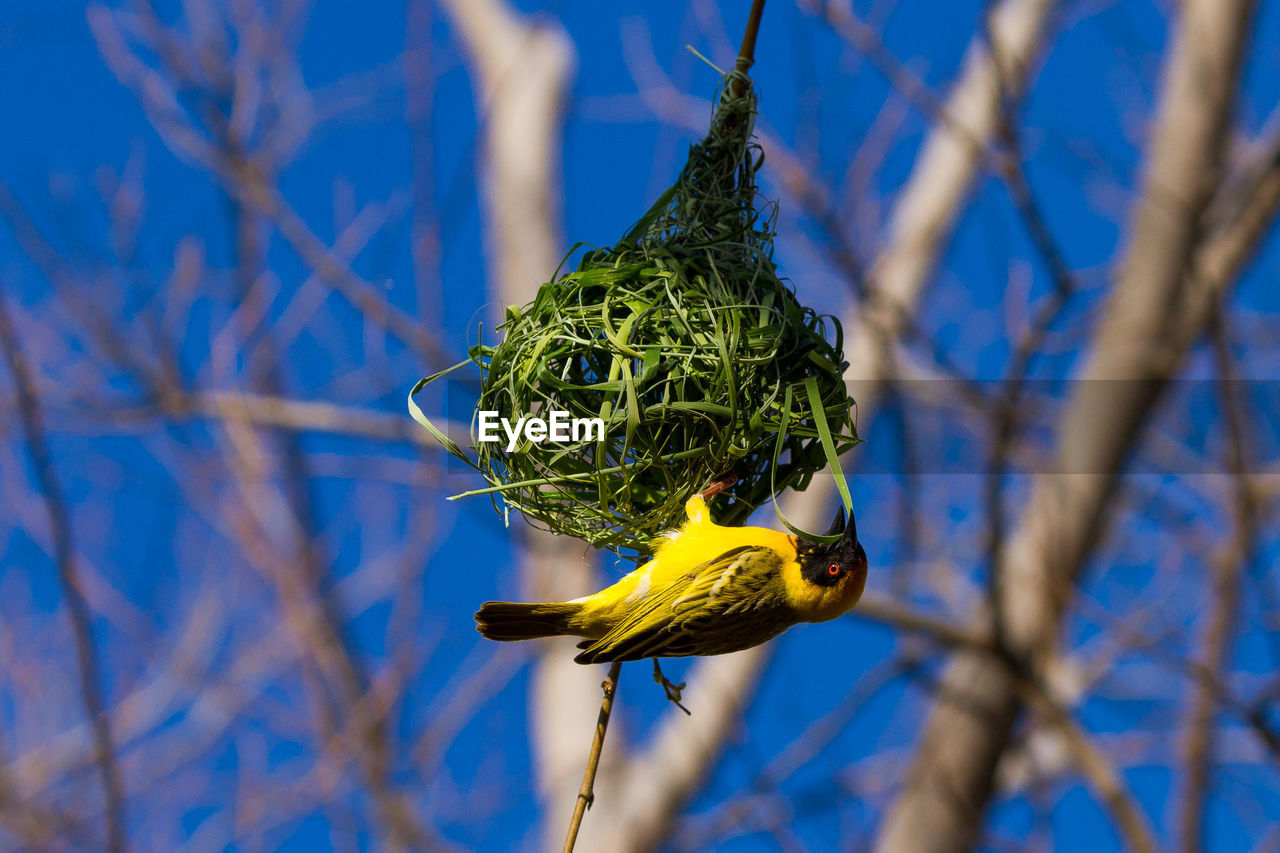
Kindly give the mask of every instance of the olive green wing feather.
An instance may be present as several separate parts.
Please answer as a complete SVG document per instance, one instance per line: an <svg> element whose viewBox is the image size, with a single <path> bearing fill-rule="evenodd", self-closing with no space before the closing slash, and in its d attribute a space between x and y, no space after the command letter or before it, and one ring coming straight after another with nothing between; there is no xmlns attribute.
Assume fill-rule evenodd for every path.
<svg viewBox="0 0 1280 853"><path fill-rule="evenodd" d="M732 549L690 570L683 582L652 592L635 606L630 614L601 638L579 644L585 650L574 659L579 663L637 660L644 658L718 654L753 646L777 634L794 622L782 593L781 570L784 558L769 548L746 546Z"/></svg>

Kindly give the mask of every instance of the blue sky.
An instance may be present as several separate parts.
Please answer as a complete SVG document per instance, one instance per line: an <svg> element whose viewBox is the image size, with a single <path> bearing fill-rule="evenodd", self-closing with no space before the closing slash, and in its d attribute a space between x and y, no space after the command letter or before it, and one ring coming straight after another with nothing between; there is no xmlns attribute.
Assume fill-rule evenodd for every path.
<svg viewBox="0 0 1280 853"><path fill-rule="evenodd" d="M305 83L335 116L315 129L279 176L283 195L326 242L365 204L387 204L388 219L352 266L460 354L496 315L478 197L478 127L471 77L443 13L408 33L405 3L317 3L292 35ZM403 766L400 780L427 790L432 825L466 849L536 848L542 809L534 797L527 739L528 670L516 649L495 649L472 632L471 612L484 599L517 597L513 543L484 499L446 504L446 494L475 485L454 465L446 481L427 484L317 475L310 486L337 582L379 555L392 560L423 500L436 509L415 635L424 663L407 688L397 730L408 741L429 726L463 673L501 653L516 674L468 718L429 779ZM81 3L0 3L0 182L81 269L110 247L105 215L93 198L104 172L144 174L146 213L131 274L152 286L171 277L182 241L195 236L222 285L234 252L225 194L202 168L178 158L102 61ZM760 690L680 828L688 839L715 822L723 803L753 788L782 792L793 837L806 849L867 849L880 800L863 762L910 743L940 658L930 653L909 677L882 678L880 662L903 650L903 636L856 617L791 631L780 640ZM1036 85L1021 109L1028 177L1084 291L1063 316L1057 350L1033 368L1052 399L1071 375L1122 241L1165 43L1167 3L1066 1ZM681 92L706 102L718 77L686 45L727 66L740 31L746 3L522 2L524 12L558 22L574 44L577 65L564 129L564 245L615 241L673 178L694 135L652 112L637 95L636 69L659 68ZM200 595L246 595L245 623L263 616L268 598L251 582L222 580L215 556L227 542L188 509L171 467L188 450L216 446L218 429L207 422L122 435L75 424L63 409L52 436L83 545L112 589L163 639ZM893 91L884 78L802 9L770 2L753 73L762 94L761 128L798 154L822 184L836 188ZM981 381L1000 377L1011 347L999 319L1009 298L1010 259L1035 255L1001 184L989 175L975 190L920 312L919 324ZM324 322L288 347L286 373L292 393L305 400L339 400L402 416L405 390L429 369L396 342L385 343L352 312L330 304ZM886 45L936 92L955 77L984 3L857 2L853 6L880 26ZM1032 839L1029 849L1120 850L1107 815L1076 777L1027 796L1001 797L987 816L993 836ZM877 590L888 592L903 547L893 523L901 490L900 425L889 412L862 426L867 442L853 452L854 491ZM979 490L972 452L946 415L915 414L949 438L930 450L920 488L940 516L931 523L965 578L980 577ZM1209 814L1209 850L1248 850L1256 826L1280 821L1276 768L1243 762L1224 771ZM1159 555L1128 543L1160 543L1162 534L1144 529L1143 508L1128 505L1120 531L1100 554L1087 593L1121 618L1157 575ZM848 304L847 285L811 251L820 229L783 197L777 259L802 299L835 312ZM1261 2L1237 117L1243 135L1259 134L1280 94L1280 8ZM60 601L36 536L0 539L0 586L27 591L30 608L14 597L9 618L54 625ZM260 722L253 715L198 756L191 774L208 773L209 786L179 818L183 832L198 833L224 805L219 784L249 761L244 739ZM66 319L47 277L25 257L11 228L0 226L0 269L7 296L38 318ZM910 170L928 123L904 107L883 157L865 184L882 217ZM762 766L814 721L848 706L850 723L803 767L780 783L757 778ZM105 651L107 695L119 698L148 672L147 655L105 615L96 622ZM406 470L420 458L406 445L307 433L302 446L317 458L393 461ZM638 742L667 706L638 666L619 690L619 736ZM218 384L210 348L227 306L214 299L195 306L181 353L199 383ZM1275 240L1266 243L1232 301L1241 312L1266 318L1278 311ZM1143 766L1125 776L1166 843L1177 781L1166 768ZM1078 708L1090 731L1163 730L1141 705L1098 696ZM354 642L375 666L386 662L394 602L382 600L348 619ZM268 848L305 851L333 842L332 813L302 814L261 839ZM1261 606L1249 601L1240 617L1252 634L1237 647L1234 669L1263 678L1272 668ZM277 237L266 255L280 286L267 314L277 321L310 271ZM424 52L433 82L429 112L411 125L401 56L407 45ZM1170 490L1195 529L1221 526L1215 505L1156 472L1150 488ZM433 280L420 280L410 247L415 221L438 221L440 254ZM722 841L716 850L775 850L771 835L753 830ZM284 767L300 747L264 734L265 763ZM284 678L265 692L285 710L300 703L298 685ZM1214 423L1192 419L1168 428L1182 439L1216 435ZM1026 300L1048 292L1049 276L1031 261ZM73 659L53 641L45 652L68 679ZM49 372L71 365L72 346L45 353ZM1275 341L1265 340L1252 369L1274 366ZM883 234L873 229L851 237L867 253ZM114 311L130 309L109 287L97 295ZM377 355L378 367L367 376L351 366ZM139 825L155 816L144 802L131 811ZM1026 479L1012 479L1010 506L1025 492ZM129 394L129 380L117 375L108 391ZM14 729L5 751L29 748ZM1036 797L1052 801L1037 823ZM1274 437L1263 432L1260 444L1273 456ZM780 195L765 165L765 192ZM1167 619L1191 619L1184 606Z"/></svg>

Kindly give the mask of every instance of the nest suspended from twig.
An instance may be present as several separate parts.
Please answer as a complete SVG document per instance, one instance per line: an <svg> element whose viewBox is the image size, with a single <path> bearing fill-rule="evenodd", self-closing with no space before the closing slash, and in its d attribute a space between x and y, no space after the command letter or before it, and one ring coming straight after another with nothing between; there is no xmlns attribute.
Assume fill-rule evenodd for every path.
<svg viewBox="0 0 1280 853"><path fill-rule="evenodd" d="M500 344L473 346L468 354L483 376L477 411L493 411L515 423L518 417L563 411L573 418L601 418L605 438L520 443L508 453L506 441L477 443L475 463L422 417L418 420L484 476L490 487L465 494L489 493L539 526L607 548L647 553L652 539L678 521L685 501L715 478L731 472L739 479L711 509L718 523L736 524L785 487L803 489L813 476L858 442L843 377L842 334L838 321L800 304L771 261L775 206L758 202L755 174L763 158L751 135L757 103L747 75L736 71L723 78L709 136L693 147L679 179L616 246L586 252L576 269L543 284L531 305L508 308Z"/></svg>

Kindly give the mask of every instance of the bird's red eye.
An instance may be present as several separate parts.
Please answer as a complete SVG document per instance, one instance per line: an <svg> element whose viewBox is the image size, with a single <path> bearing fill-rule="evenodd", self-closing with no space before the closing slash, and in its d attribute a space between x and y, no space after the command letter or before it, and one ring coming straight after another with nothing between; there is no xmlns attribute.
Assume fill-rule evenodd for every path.
<svg viewBox="0 0 1280 853"><path fill-rule="evenodd" d="M830 576L837 576L840 572L840 565L837 563L833 563L829 565L827 570Z"/></svg>

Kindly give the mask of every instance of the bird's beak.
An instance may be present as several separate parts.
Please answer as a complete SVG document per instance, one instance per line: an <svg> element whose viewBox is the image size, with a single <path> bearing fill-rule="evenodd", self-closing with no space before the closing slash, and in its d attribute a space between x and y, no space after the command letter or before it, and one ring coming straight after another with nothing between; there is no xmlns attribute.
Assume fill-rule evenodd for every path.
<svg viewBox="0 0 1280 853"><path fill-rule="evenodd" d="M842 504L838 509L837 513L830 527L825 535L836 535L846 532L845 510Z"/></svg>
<svg viewBox="0 0 1280 853"><path fill-rule="evenodd" d="M847 526L844 527L842 541L847 543L856 545L858 542L856 530L856 519L850 514ZM843 516L843 508L841 508L841 516Z"/></svg>

